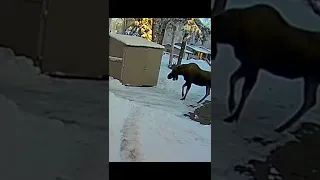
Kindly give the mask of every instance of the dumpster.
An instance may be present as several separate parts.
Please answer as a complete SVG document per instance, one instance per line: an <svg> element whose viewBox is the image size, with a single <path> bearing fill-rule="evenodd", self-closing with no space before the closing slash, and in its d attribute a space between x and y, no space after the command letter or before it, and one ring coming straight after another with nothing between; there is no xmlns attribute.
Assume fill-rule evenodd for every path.
<svg viewBox="0 0 320 180"><path fill-rule="evenodd" d="M144 39L140 37L119 34L111 33L109 35L109 75L116 79L120 80L124 85L137 86L155 86L157 85L161 62L164 49L164 46L158 44Z"/></svg>

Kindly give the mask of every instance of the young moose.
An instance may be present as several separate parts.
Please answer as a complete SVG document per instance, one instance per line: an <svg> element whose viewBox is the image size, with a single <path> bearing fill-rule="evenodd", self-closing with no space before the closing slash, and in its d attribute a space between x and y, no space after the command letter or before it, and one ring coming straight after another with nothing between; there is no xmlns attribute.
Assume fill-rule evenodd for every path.
<svg viewBox="0 0 320 180"><path fill-rule="evenodd" d="M185 83L182 87L182 96L181 100L185 99L191 87L192 83L199 86L206 86L206 93L204 97L196 103L199 103L203 101L208 95L209 97L211 86L211 72L205 71L201 69L200 69L198 65L194 63L189 63L191 64L183 64L172 68L172 71L168 74L167 78L169 79L178 80L178 76L181 75L184 77ZM186 93L184 95L184 88L187 87Z"/></svg>
<svg viewBox="0 0 320 180"><path fill-rule="evenodd" d="M320 78L320 33L304 30L293 26L287 23L277 10L268 5L259 4L247 8L237 9L231 9L212 17L212 57L215 58L217 54L217 43L230 44L234 49L235 56L241 63L240 67L230 76L229 83L229 87L228 108L231 115L223 120L229 122L237 121L243 109L245 102L256 82L259 70L263 69L275 75L284 77L290 79L294 79L302 77L304 80L304 99L301 107L293 116L275 130L277 132L281 132L292 126L296 122L309 110L316 104L316 94ZM236 82L241 78L245 79L241 94L240 102L235 110L234 90Z"/></svg>

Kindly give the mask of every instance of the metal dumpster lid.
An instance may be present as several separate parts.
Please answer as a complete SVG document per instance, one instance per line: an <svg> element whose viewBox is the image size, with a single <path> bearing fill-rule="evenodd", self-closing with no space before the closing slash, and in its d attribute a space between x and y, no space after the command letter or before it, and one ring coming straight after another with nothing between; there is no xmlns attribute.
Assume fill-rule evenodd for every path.
<svg viewBox="0 0 320 180"><path fill-rule="evenodd" d="M164 49L164 46L158 44L147 40L140 37L134 36L125 35L113 33L109 33L109 36L123 43L128 46L133 46L148 47L160 49Z"/></svg>

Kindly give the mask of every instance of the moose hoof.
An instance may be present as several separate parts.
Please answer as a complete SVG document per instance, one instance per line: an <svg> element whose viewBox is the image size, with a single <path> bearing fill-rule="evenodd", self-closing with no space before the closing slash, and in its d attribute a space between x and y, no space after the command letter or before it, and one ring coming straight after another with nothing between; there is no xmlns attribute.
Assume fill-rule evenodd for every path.
<svg viewBox="0 0 320 180"><path fill-rule="evenodd" d="M185 98L181 98L180 100L185 100Z"/></svg>
<svg viewBox="0 0 320 180"><path fill-rule="evenodd" d="M229 103L228 107L229 113L233 112L234 108L235 108L235 104L233 103Z"/></svg>
<svg viewBox="0 0 320 180"><path fill-rule="evenodd" d="M279 127L274 130L274 131L278 133L281 133L286 129L282 127Z"/></svg>

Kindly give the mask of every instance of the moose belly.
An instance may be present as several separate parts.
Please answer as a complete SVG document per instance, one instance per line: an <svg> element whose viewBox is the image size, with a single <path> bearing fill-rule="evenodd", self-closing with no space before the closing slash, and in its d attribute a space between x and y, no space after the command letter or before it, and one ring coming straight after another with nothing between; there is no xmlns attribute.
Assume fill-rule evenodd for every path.
<svg viewBox="0 0 320 180"><path fill-rule="evenodd" d="M310 75L312 74L312 70L307 68L299 67L292 65L289 64L285 66L277 66L279 67L273 66L266 66L261 68L264 70L265 70L270 73L277 76L283 77L289 79L296 79L305 76L309 74Z"/></svg>
<svg viewBox="0 0 320 180"><path fill-rule="evenodd" d="M196 81L192 83L199 86L211 86L211 81L205 80L199 80L201 81Z"/></svg>

